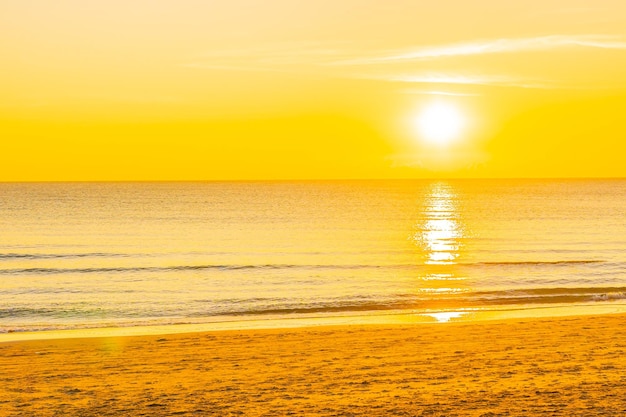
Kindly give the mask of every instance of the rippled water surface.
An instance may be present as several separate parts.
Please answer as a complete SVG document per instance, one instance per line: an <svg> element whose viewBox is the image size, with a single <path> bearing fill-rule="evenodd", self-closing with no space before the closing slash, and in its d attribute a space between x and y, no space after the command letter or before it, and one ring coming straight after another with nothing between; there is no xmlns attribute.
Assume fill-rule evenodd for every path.
<svg viewBox="0 0 626 417"><path fill-rule="evenodd" d="M0 331L121 325L196 323L261 316L326 315L404 310L415 312L470 311L477 309L533 308L537 306L624 303L626 296L626 180L504 180L398 181L143 183L78 183L0 184Z"/></svg>

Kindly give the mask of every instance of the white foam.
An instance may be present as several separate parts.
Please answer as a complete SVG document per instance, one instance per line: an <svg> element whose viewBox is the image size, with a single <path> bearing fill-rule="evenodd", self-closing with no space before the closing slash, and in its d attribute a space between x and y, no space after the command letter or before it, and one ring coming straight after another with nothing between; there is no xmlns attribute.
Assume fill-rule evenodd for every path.
<svg viewBox="0 0 626 417"><path fill-rule="evenodd" d="M613 292L611 293L598 294L593 296L592 295L592 300L595 301L606 301L615 300L626 299L626 293L622 292Z"/></svg>

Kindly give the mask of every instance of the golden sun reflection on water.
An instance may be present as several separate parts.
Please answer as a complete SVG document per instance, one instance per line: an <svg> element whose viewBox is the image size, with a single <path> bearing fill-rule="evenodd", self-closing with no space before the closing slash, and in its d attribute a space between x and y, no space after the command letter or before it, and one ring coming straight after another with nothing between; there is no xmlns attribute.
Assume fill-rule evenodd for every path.
<svg viewBox="0 0 626 417"><path fill-rule="evenodd" d="M425 197L421 214L413 239L420 252L423 267L419 277L418 292L426 299L431 300L427 303L434 307L453 308L455 295L460 295L468 291L466 277L458 272L458 265L463 256L463 243L467 233L464 226L459 206L459 196L452 185L444 182L436 182L431 185Z"/></svg>
<svg viewBox="0 0 626 417"><path fill-rule="evenodd" d="M415 236L415 240L422 249L426 257L425 264L430 265L437 265L454 264L460 254L463 235L463 229L461 225L457 205L457 196L452 187L444 183L434 183L425 201L423 213L423 222Z"/></svg>

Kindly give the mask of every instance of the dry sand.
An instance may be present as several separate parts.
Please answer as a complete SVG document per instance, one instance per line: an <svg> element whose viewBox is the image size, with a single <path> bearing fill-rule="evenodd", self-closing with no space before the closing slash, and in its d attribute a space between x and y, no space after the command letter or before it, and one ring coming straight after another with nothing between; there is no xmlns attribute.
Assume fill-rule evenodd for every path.
<svg viewBox="0 0 626 417"><path fill-rule="evenodd" d="M626 416L626 334L623 330L626 315L613 315L468 323L423 324L404 326L352 326L215 332L158 336L48 340L0 343L0 415L5 416L125 416L215 415L274 416L296 415L318 416Z"/></svg>

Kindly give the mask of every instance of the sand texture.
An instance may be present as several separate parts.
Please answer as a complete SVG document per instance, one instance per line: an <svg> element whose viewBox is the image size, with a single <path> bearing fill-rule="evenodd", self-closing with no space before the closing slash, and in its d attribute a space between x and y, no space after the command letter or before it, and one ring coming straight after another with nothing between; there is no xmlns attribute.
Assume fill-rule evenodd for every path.
<svg viewBox="0 0 626 417"><path fill-rule="evenodd" d="M144 416L201 415L283 416L287 415L332 416L626 416L626 315L597 316L453 324L429 324L394 326L352 326L217 332L156 336L52 340L0 343L0 415L5 416Z"/></svg>

